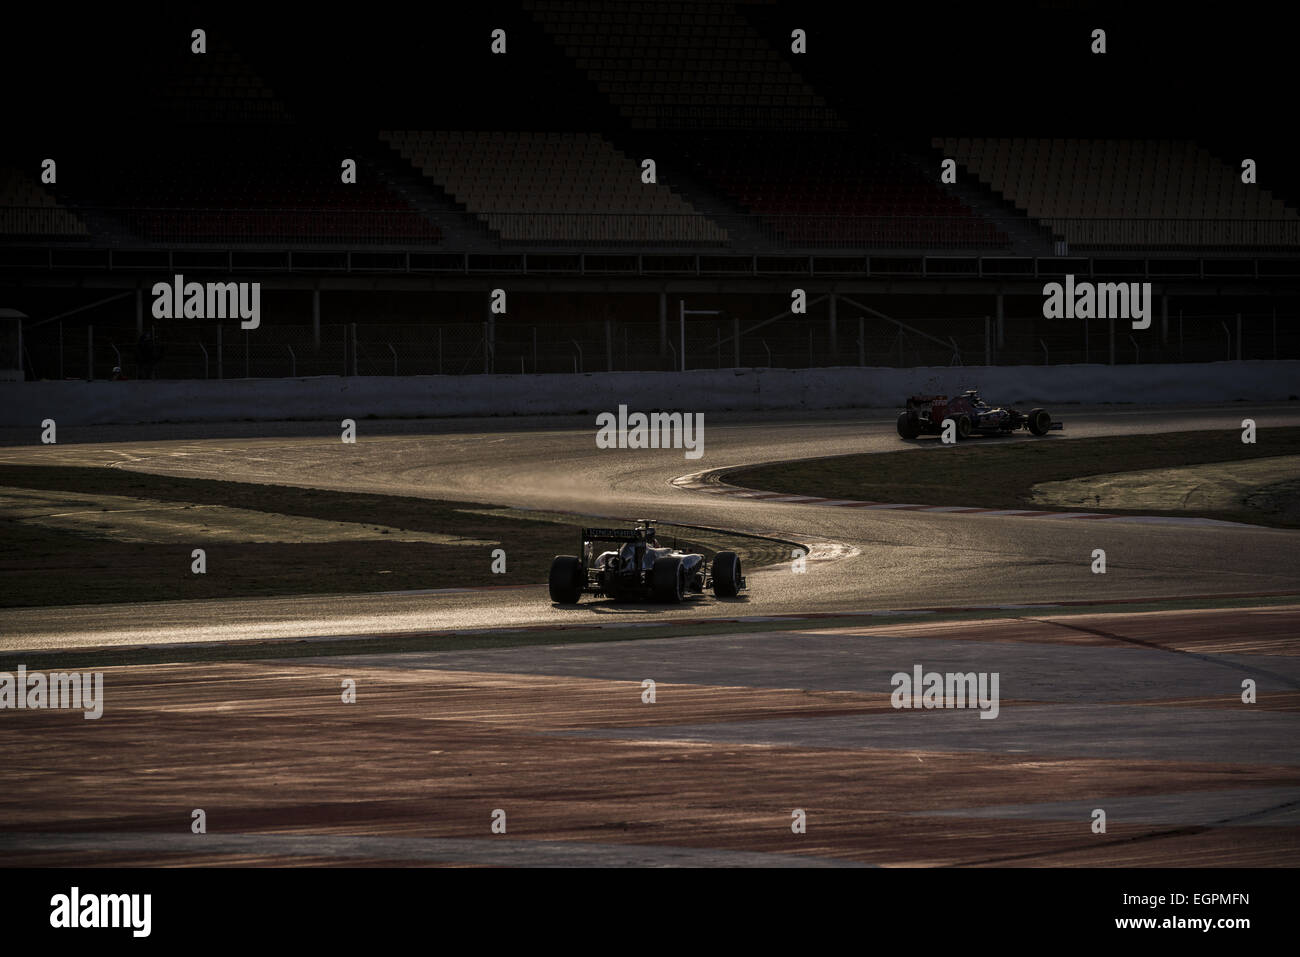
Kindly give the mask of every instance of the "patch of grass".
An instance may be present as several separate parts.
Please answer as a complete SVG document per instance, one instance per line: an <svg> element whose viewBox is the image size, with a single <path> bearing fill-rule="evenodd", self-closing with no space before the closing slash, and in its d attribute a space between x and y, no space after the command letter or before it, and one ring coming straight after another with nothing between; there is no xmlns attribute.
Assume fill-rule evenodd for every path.
<svg viewBox="0 0 1300 957"><path fill-rule="evenodd" d="M1255 445L1242 444L1237 430L1207 431L1070 439L1051 436L1036 440L1008 441L995 438L977 438L948 447L935 440L921 440L923 451L848 455L738 469L724 474L725 482L750 488L839 499L945 506L1042 509L1031 498L1035 484L1096 475L1300 454L1300 427L1259 430ZM1142 509L1143 514L1187 515L1292 527L1295 523L1285 510L1266 512L1243 505L1239 511L1157 511ZM1107 507L1106 512L1125 511Z"/></svg>
<svg viewBox="0 0 1300 957"><path fill-rule="evenodd" d="M190 545L120 542L3 519L0 526L5 542L0 551L0 607L61 605L379 591L529 582L543 560L548 568L553 552L543 557L536 547L507 552L516 563L509 575L490 575L488 549L416 542L242 543L193 543L206 551L207 574L192 574Z"/></svg>
<svg viewBox="0 0 1300 957"><path fill-rule="evenodd" d="M493 506L476 503L347 492L159 475L108 468L0 464L0 486L130 496L203 505L217 505L272 513L451 534L463 532L488 540L519 527L519 518L493 518ZM465 509L478 510L470 518L460 513Z"/></svg>
<svg viewBox="0 0 1300 957"><path fill-rule="evenodd" d="M1244 504L1255 514L1260 514L1273 518L1273 524L1300 527L1300 477L1258 487L1244 496Z"/></svg>
<svg viewBox="0 0 1300 957"><path fill-rule="evenodd" d="M507 556L506 574L491 574L491 547L414 542L230 543L196 541L189 545L122 542L110 537L112 526L104 522L105 536L49 528L0 514L0 607L11 607L362 592L545 583L554 555L576 553L580 516L528 516L515 510L474 503L164 476L101 468L0 465L0 486L107 494L204 505L220 505L257 511L453 535L500 543ZM679 547L708 555L725 548L736 549L750 566L778 561L790 552L766 541L664 526L663 538L670 542L675 530ZM195 546L206 549L207 574L192 574L190 552ZM587 523L612 524L607 518Z"/></svg>

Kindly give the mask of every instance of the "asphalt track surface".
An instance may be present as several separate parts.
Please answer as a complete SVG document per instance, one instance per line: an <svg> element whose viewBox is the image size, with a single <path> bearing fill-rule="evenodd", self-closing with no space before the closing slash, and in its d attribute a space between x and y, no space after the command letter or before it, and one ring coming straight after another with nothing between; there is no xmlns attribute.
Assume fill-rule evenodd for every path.
<svg viewBox="0 0 1300 957"><path fill-rule="evenodd" d="M0 461L108 466L172 475L452 499L608 517L612 521L641 517L755 533L811 547L803 575L788 565L746 570L751 587L736 600L698 597L680 606L626 605L587 598L577 607L553 607L543 586L474 590L151 604L145 617L138 607L99 606L0 610L0 650L477 630L549 624L586 625L948 606L976 606L1294 592L1300 589L1300 553L1295 532L1253 527L1211 527L829 508L709 495L672 486L673 478L707 469L852 452L899 450L892 414L808 416L706 416L704 457L687 460L681 450L602 450L595 447L593 419L560 427L502 421L488 427L461 422L396 425L423 429L425 434L370 435L363 420L356 445L344 445L330 423L242 424L247 437L157 441L128 438L113 442L0 448ZM1015 437L991 441L1063 441L1086 436L1211 429L1239 430L1242 417L1253 416L1261 429L1300 422L1300 410L1285 405L1224 409L1080 409L1061 413L1067 430L1042 439ZM909 454L943 455L945 448L935 441L914 446ZM1091 573L1092 551L1106 550L1107 574Z"/></svg>
<svg viewBox="0 0 1300 957"><path fill-rule="evenodd" d="M3 864L713 866L1293 865L1300 848L1300 602L1300 556L1295 532L1262 528L862 510L758 501L682 490L671 479L703 469L900 446L889 414L814 416L706 416L706 453L596 450L592 423L376 423L345 447L328 424L247 424L163 439L161 427L100 431L94 443L0 449L0 461L104 465L170 474L473 500L621 519L642 516L768 535L814 547L805 574L783 565L749 571L750 592L736 602L702 598L677 609L586 600L579 608L553 608L541 586L427 593L0 611L0 639L7 650L534 627L665 623L663 638L287 660L105 667L105 716L93 722L67 711L33 710L0 714L0 751L17 754L39 740L40 760L7 764L0 793L0 860ZM1067 412L1064 437L1192 429L1237 429L1248 414L1265 430L1300 419L1289 407ZM984 721L974 708L898 710L891 701L892 673L924 670L997 673L1001 679L998 718ZM811 619L822 612L1023 605L992 611L982 620L865 624ZM1131 609L1125 603L1225 594L1270 596L1251 606ZM1055 614L1051 602L1098 602L1090 613ZM207 811L208 834L190 834L190 807ZM1091 551L1107 549L1108 574L1091 574ZM490 833L490 814L508 813L508 834ZM339 686L356 681L357 702L341 704ZM704 619L722 633L690 634L689 622ZM1241 702L1243 681L1255 685L1256 703ZM806 814L806 834L791 831L795 813ZM656 701L646 702L644 680L656 681ZM945 454L936 442L908 454Z"/></svg>

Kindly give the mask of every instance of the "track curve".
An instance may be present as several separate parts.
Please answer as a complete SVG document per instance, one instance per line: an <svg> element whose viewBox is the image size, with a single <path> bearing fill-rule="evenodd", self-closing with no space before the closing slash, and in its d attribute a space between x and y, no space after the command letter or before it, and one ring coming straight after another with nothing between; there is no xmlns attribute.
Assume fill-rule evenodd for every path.
<svg viewBox="0 0 1300 957"><path fill-rule="evenodd" d="M678 607L630 606L591 600L574 609L551 606L543 587L155 604L144 622L138 611L102 606L0 611L0 629L6 647L53 647L62 644L134 644L494 628L546 624L582 624L1023 602L1090 601L1292 591L1300 587L1300 553L1294 532L1248 526L1211 528L1066 521L1045 517L1030 521L944 513L809 508L792 503L703 495L672 485L685 472L853 452L898 450L891 415L837 413L799 417L709 416L704 458L688 461L680 450L606 450L595 448L594 425L527 429L509 421L484 424L476 433L433 427L430 434L367 434L385 425L363 423L356 445L341 444L331 424L271 423L262 437L123 442L0 449L0 461L113 467L161 474L461 500L624 519L648 514L668 522L726 528L815 546L804 575L785 565L749 570L749 593L732 602L703 597ZM1242 409L1082 410L1066 415L1068 433L1043 439L1010 438L1005 441L1063 441L1091 435L1240 428ZM1279 406L1248 410L1262 428L1300 422L1300 411ZM1099 547L1108 551L1108 575L1090 574L1090 552Z"/></svg>
<svg viewBox="0 0 1300 957"><path fill-rule="evenodd" d="M894 865L1286 865L1297 850L1296 696L1300 673L1294 638L1299 603L1138 613L1115 604L1065 616L1040 607L964 620L899 616L890 624L780 618L840 611L1139 600L1227 593L1297 593L1300 577L1296 532L1241 526L1191 526L839 508L699 493L671 483L690 470L898 447L891 416L711 417L704 460L689 462L678 452L596 450L591 423L509 423L417 423L364 423L358 445L342 446L330 423L238 426L244 437L150 438L151 431L96 444L0 449L0 461L104 466L164 474L479 501L523 508L723 527L817 545L804 575L782 565L747 571L752 589L742 601L699 600L677 608L596 602L556 609L540 584L398 593L0 610L0 648L27 649L331 636L355 636L567 625L709 622L715 635L675 629L654 640L444 648L310 658L107 666L113 717L103 725L32 710L0 728L13 748L39 734L51 758L9 786L0 856L11 863L413 862L520 863L858 863ZM890 674L920 665L938 669L1003 675L1000 719L986 722L962 710L899 712L891 703ZM1108 410L1069 415L1069 436L1239 427L1241 410ZM168 841L175 806L223 807L224 827L239 840L210 846ZM510 807L513 837L507 849L481 839L487 808ZM107 736L118 743L93 788L66 789L67 775L92 773ZM817 843L791 844L788 808L809 808ZM341 673L365 688L359 706L338 704ZM1250 410L1263 428L1297 421L1295 411ZM289 845L264 838L276 829L309 830L312 840ZM1260 704L1242 706L1238 681L1257 680ZM1092 548L1108 549L1108 575L1090 574ZM1109 837L1088 827L1097 806L1112 816ZM644 676L658 681L659 702L645 706ZM743 632L726 620L771 617Z"/></svg>

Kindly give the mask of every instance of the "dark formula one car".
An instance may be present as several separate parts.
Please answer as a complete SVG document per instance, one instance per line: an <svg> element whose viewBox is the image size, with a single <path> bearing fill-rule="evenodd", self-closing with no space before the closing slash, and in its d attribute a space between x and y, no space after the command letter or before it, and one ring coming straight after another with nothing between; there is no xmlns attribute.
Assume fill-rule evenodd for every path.
<svg viewBox="0 0 1300 957"><path fill-rule="evenodd" d="M950 418L954 421L956 438L963 439L976 435L991 435L1004 434L1024 428L1035 435L1041 436L1052 430L1064 429L1062 423L1054 422L1047 411L1037 408L1024 412L1013 408L991 407L980 396L976 390L969 390L952 399L941 395L915 395L908 399L906 409L897 417L897 433L905 439L913 439L922 434L942 434L944 420Z"/></svg>
<svg viewBox="0 0 1300 957"><path fill-rule="evenodd" d="M702 593L710 587L718 597L734 597L746 584L736 552L718 552L710 563L702 555L659 546L652 520L640 520L635 529L583 528L581 534L580 556L556 556L552 563L549 580L550 597L555 603L574 604L585 591L619 600L651 600L675 603L682 601L688 593Z"/></svg>

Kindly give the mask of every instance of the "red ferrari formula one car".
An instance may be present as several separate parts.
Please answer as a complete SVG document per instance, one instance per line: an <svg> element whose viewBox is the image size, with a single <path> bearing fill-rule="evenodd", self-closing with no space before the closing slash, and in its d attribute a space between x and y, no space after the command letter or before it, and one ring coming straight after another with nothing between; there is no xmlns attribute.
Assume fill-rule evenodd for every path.
<svg viewBox="0 0 1300 957"><path fill-rule="evenodd" d="M905 409L897 418L897 432L903 439L913 439L922 434L942 434L944 419L953 419L957 439L964 439L974 435L991 435L1006 434L1023 428L1035 435L1041 436L1052 430L1064 429L1062 423L1053 421L1051 415L1039 407L1026 412L1012 408L992 407L984 401L976 390L968 390L955 398L939 395L916 395L909 398Z"/></svg>

